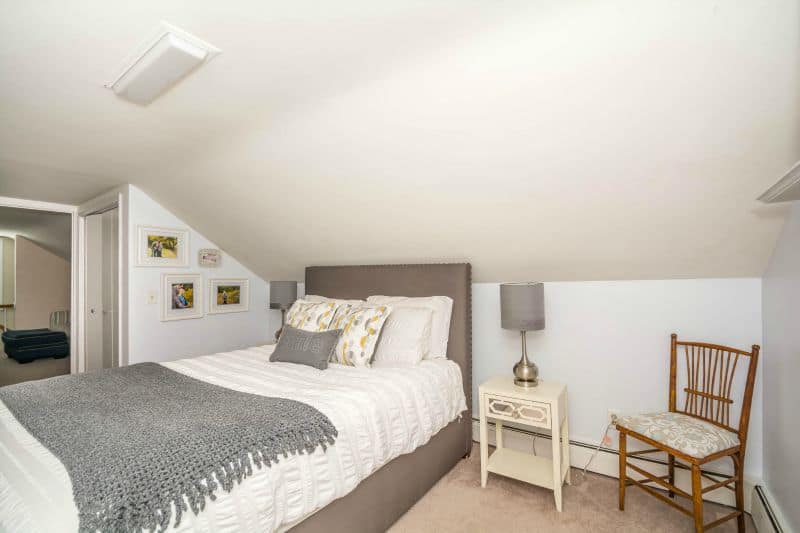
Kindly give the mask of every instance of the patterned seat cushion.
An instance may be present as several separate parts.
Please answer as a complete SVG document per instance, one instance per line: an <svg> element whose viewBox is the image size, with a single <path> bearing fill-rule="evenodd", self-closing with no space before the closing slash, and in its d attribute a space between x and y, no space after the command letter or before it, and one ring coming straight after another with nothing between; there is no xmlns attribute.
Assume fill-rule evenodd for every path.
<svg viewBox="0 0 800 533"><path fill-rule="evenodd" d="M739 442L738 436L732 432L700 419L685 414L669 412L645 414L621 417L617 423L617 427L623 427L683 453L694 458L704 458L717 452L737 446Z"/></svg>

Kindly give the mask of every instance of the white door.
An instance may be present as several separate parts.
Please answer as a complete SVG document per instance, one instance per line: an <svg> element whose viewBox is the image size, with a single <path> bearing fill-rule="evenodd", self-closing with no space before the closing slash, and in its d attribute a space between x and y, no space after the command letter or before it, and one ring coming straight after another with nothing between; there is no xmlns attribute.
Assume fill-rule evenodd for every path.
<svg viewBox="0 0 800 533"><path fill-rule="evenodd" d="M117 298L119 281L118 276L118 209L114 208L100 213L85 216L86 244L86 304L85 367L86 371L115 367L119 364L118 343L118 305Z"/></svg>
<svg viewBox="0 0 800 533"><path fill-rule="evenodd" d="M103 242L102 246L103 262L103 368L119 367L118 340L118 288L119 283L118 276L118 209L114 208L103 213Z"/></svg>

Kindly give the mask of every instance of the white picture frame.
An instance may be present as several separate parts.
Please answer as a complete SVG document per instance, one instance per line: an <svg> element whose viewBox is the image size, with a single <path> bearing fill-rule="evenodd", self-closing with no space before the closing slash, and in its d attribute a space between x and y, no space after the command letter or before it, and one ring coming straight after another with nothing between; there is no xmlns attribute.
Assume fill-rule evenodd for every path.
<svg viewBox="0 0 800 533"><path fill-rule="evenodd" d="M215 268L221 265L222 252L218 249L205 248L198 251L198 265L201 267L208 267Z"/></svg>
<svg viewBox="0 0 800 533"><path fill-rule="evenodd" d="M189 234L188 230L139 225L137 229L137 242L136 265L147 267L189 267Z"/></svg>
<svg viewBox="0 0 800 533"><path fill-rule="evenodd" d="M204 316L204 295L202 275L190 273L188 274L162 274L161 291L161 321L169 321L200 318Z"/></svg>
<svg viewBox="0 0 800 533"><path fill-rule="evenodd" d="M209 304L208 313L213 314L244 312L249 311L249 280L245 278L214 278L209 280L208 287L208 300Z"/></svg>

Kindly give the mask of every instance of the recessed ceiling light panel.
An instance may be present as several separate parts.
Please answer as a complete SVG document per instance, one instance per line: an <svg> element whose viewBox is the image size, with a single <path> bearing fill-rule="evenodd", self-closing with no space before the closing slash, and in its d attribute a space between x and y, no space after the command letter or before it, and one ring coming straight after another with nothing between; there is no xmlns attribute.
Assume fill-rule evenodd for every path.
<svg viewBox="0 0 800 533"><path fill-rule="evenodd" d="M148 104L192 71L218 54L220 50L190 34L162 21L157 32L141 48L142 52L136 54L132 60L127 62L119 75L105 87L112 89L118 96L142 105Z"/></svg>

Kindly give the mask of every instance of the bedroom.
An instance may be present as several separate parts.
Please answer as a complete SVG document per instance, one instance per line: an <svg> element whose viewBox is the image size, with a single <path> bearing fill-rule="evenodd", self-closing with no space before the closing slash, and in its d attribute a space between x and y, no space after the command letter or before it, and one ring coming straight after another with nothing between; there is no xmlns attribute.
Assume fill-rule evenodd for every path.
<svg viewBox="0 0 800 533"><path fill-rule="evenodd" d="M324 413L339 433L335 444L270 465L218 490L197 515L189 506L175 529L337 531L688 531L740 511L719 530L800 529L792 488L800 463L790 450L798 432L791 420L800 362L797 333L799 206L795 190L800 156L799 8L796 2L361 2L177 2L5 3L0 25L0 205L62 211L72 218L71 376L0 391L6 414L0 426L0 530L74 531L85 515L91 492L71 493L92 463L74 448L79 436L51 442L38 426L46 417L7 397L92 383L100 397L126 398L144 382L109 390L115 379L148 369L196 378L194 394L209 385L223 389L228 406L244 393L274 399L297 375L308 381L283 393L309 422ZM746 452L739 481L693 499L693 465L676 469L677 498L689 517L635 485L642 475L630 467L624 512L619 510L620 436L630 428L608 424L636 414L669 411L671 333L678 342L695 341L736 348L743 361L753 361L753 345L761 348L748 394L748 366L739 360L731 406L750 409L742 434L739 414L728 421ZM117 253L119 290L109 374L86 371L85 233L86 218L112 206L119 210ZM337 317L377 307L392 308L386 317L350 317L359 324L384 321L359 357L335 359L323 370L291 362L269 362L279 328L286 347L319 346ZM566 386L546 399L547 387L517 387L502 395L490 385L495 376L512 384L524 339L540 380ZM332 460L339 456L339 474L324 475L286 500L276 497L311 458ZM341 389L367 368L369 379L410 379L393 401ZM384 329L404 316L421 327L415 346L390 354ZM368 299L375 296L452 299L451 316L428 300L430 314ZM388 429L399 440L370 447L380 423L370 406L405 417ZM453 410L437 419L402 402L427 400L434 389ZM176 387L128 400L175 408L183 400ZM366 302L334 302L330 317L304 309L309 295ZM631 464L669 480L668 460L663 453ZM511 415L485 416L480 399L512 399ZM572 485L553 482L555 470L532 475L556 454ZM381 368L380 359L422 354L412 369ZM733 474L737 458L704 465L711 477ZM728 404L718 381L705 399L721 413ZM307 318L325 329L318 340L303 337ZM539 315L529 324L516 320L519 309ZM438 323L439 348L418 338L432 336ZM682 367L675 388L682 401L685 387ZM86 427L111 439L112 426ZM519 286L502 296L501 284L543 282ZM453 387L418 388L435 378ZM176 516L153 502L159 518ZM376 427L361 432L344 419ZM627 435L628 452L636 452L635 435ZM354 454L367 447L363 470ZM452 264L441 273L421 265ZM458 370L462 387L444 376ZM528 466L500 465L505 456ZM340 386L321 383L343 373ZM406 265L373 270L359 265ZM511 306L520 293L529 306ZM675 364L686 364L682 343Z"/></svg>

